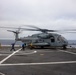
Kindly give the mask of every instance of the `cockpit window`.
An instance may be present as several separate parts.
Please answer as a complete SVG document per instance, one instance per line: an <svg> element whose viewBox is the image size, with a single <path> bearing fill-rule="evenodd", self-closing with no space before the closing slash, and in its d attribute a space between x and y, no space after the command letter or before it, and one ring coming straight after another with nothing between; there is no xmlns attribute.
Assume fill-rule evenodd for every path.
<svg viewBox="0 0 76 75"><path fill-rule="evenodd" d="M59 35L57 39L59 41L61 41L61 37Z"/></svg>
<svg viewBox="0 0 76 75"><path fill-rule="evenodd" d="M58 36L57 40L60 41L64 42L65 38L62 36Z"/></svg>

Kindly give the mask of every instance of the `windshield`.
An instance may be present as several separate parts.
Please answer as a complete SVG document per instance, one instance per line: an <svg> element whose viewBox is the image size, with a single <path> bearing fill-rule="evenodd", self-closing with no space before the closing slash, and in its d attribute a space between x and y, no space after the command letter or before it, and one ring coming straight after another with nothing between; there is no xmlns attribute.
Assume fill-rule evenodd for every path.
<svg viewBox="0 0 76 75"><path fill-rule="evenodd" d="M62 36L58 36L57 40L60 41L64 42L65 41L67 40Z"/></svg>

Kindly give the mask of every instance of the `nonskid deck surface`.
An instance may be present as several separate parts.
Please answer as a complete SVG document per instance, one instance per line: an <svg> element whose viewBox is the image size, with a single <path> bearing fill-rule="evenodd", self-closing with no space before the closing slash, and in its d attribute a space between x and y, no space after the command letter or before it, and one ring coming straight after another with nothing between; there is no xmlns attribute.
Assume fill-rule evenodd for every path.
<svg viewBox="0 0 76 75"><path fill-rule="evenodd" d="M16 51L10 51L10 48L1 48L0 51L0 74L3 75L76 75L76 53L75 49L69 49L65 50L59 49L35 49L31 50L29 49L21 50L21 48L16 48Z"/></svg>

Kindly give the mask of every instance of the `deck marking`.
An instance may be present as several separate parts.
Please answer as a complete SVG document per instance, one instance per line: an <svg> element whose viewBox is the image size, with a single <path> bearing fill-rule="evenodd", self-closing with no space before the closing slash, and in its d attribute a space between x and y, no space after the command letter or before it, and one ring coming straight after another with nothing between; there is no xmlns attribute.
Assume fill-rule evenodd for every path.
<svg viewBox="0 0 76 75"><path fill-rule="evenodd" d="M57 51L44 51L40 50L42 51L39 50L38 52L59 52Z"/></svg>
<svg viewBox="0 0 76 75"><path fill-rule="evenodd" d="M60 62L47 62L35 63L21 63L9 64L0 64L0 66L22 66L25 65L23 66L30 65L52 65L65 64L71 64L75 63L76 65L76 61L62 61Z"/></svg>
<svg viewBox="0 0 76 75"><path fill-rule="evenodd" d="M36 51L32 51L34 52L23 53L13 54L16 55L28 55L33 54L38 52ZM6 56L10 54L8 54L0 54L0 56Z"/></svg>
<svg viewBox="0 0 76 75"><path fill-rule="evenodd" d="M22 55L20 54L24 55L23 54L27 55L35 53L37 53L37 51L32 51L34 52L23 53L15 54L18 55Z"/></svg>
<svg viewBox="0 0 76 75"><path fill-rule="evenodd" d="M76 55L76 53L68 51L60 50L58 51L65 52L71 54Z"/></svg>
<svg viewBox="0 0 76 75"><path fill-rule="evenodd" d="M10 54L8 54L0 54L0 56L6 56Z"/></svg>
<svg viewBox="0 0 76 75"><path fill-rule="evenodd" d="M42 56L45 54L40 54Z"/></svg>
<svg viewBox="0 0 76 75"><path fill-rule="evenodd" d="M0 64L1 64L12 56L16 53L20 51L21 49L22 48L18 49L18 50L13 52L13 53L9 55L1 61L0 60Z"/></svg>
<svg viewBox="0 0 76 75"><path fill-rule="evenodd" d="M6 75L1 72L0 73L0 74L1 75Z"/></svg>

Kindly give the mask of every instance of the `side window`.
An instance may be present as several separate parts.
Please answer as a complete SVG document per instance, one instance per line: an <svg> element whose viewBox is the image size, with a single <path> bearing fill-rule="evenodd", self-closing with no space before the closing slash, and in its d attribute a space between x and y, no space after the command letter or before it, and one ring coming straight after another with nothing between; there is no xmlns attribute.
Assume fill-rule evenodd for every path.
<svg viewBox="0 0 76 75"><path fill-rule="evenodd" d="M55 40L54 36L52 36L50 37L51 41L51 42L55 42Z"/></svg>

